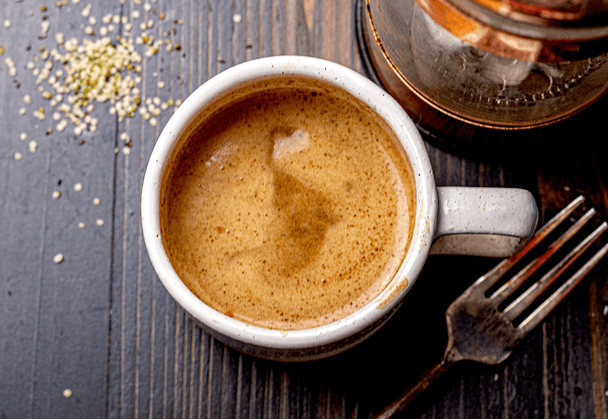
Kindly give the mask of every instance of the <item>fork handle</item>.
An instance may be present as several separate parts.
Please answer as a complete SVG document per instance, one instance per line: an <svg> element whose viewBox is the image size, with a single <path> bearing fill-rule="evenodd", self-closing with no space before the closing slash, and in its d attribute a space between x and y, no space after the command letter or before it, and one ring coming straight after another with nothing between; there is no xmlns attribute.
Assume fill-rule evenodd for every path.
<svg viewBox="0 0 608 419"><path fill-rule="evenodd" d="M409 403L425 390L438 378L452 366L455 362L450 359L450 355L447 350L440 361L439 361L425 373L398 398L377 415L372 418L375 419L384 419L391 418L409 405Z"/></svg>

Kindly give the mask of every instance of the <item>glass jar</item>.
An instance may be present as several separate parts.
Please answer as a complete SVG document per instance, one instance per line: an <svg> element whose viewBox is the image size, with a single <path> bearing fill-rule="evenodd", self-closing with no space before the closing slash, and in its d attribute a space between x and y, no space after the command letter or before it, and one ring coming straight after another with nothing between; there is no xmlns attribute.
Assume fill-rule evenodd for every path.
<svg viewBox="0 0 608 419"><path fill-rule="evenodd" d="M420 127L439 136L485 140L490 136L508 136L524 131L533 136L543 127L565 120L599 99L608 89L608 21L607 4L600 1L584 4L579 1L539 0L502 1L482 0L361 0L359 16L364 47L374 72L385 89L399 100Z"/></svg>

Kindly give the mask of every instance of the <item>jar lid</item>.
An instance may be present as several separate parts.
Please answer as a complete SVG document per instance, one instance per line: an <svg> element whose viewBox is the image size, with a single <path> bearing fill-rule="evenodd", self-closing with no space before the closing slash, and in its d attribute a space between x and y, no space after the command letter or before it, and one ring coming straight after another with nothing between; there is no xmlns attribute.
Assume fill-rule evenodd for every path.
<svg viewBox="0 0 608 419"><path fill-rule="evenodd" d="M546 62L558 62L596 56L608 51L608 2L601 0L416 0L420 7L428 13L432 19L461 40L485 51L510 58Z"/></svg>

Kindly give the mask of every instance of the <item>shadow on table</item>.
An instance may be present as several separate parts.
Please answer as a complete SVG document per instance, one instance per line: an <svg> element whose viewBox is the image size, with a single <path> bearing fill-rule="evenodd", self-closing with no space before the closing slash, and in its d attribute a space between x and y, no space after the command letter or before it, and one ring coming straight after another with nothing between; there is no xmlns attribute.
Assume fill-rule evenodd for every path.
<svg viewBox="0 0 608 419"><path fill-rule="evenodd" d="M312 383L319 381L321 386L330 386L336 400L327 403L347 403L343 408L349 418L355 405L362 416L366 417L366 412L378 412L391 402L441 357L447 342L445 311L451 302L479 277L497 264L500 260L494 259L454 256L430 256L420 276L406 297L403 305L391 319L374 335L359 345L341 354L323 360L298 364L290 364L288 368L291 375ZM446 386L454 385L452 374L448 373L412 406L416 410L429 408L433 400L445 391ZM456 368L452 372L456 373L460 370Z"/></svg>

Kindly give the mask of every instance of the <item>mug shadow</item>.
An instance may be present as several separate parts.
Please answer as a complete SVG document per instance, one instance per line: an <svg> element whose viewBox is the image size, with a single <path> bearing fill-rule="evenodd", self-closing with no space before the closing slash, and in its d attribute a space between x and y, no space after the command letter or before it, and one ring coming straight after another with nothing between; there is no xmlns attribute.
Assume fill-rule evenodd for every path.
<svg viewBox="0 0 608 419"><path fill-rule="evenodd" d="M394 400L437 361L441 358L447 343L447 332L445 320L445 311L452 301L480 276L495 266L501 259L455 256L430 256L419 277L397 312L381 329L365 341L342 353L323 360L286 365L291 374L311 383L319 381L331 385L333 392L348 394L347 402L358 404L358 411L378 413ZM457 376L459 368L455 368L445 377L420 397L412 407L415 411L422 411L431 405L431 400L436 399L451 384L450 376Z"/></svg>

